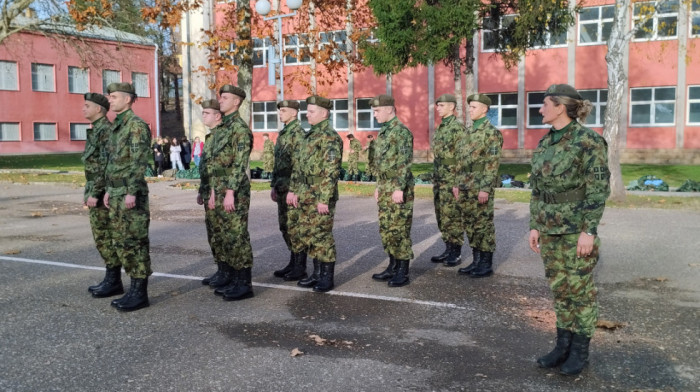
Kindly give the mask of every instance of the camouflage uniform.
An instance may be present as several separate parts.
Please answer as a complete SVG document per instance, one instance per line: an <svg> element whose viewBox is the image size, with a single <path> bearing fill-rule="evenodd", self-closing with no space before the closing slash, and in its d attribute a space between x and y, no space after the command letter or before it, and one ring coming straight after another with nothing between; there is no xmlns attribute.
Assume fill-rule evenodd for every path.
<svg viewBox="0 0 700 392"><path fill-rule="evenodd" d="M205 224L208 242L212 251L212 255L215 263L222 263L223 261L220 257L220 252L218 251L214 228L215 228L216 216L216 210L208 208L208 202L210 198L211 192L210 180L208 174L206 165L207 159L207 152L211 153L211 141L215 132L220 128L221 124L210 131L212 132L206 135L202 153L200 159L200 164L198 168L200 175L200 181L199 194L204 202L205 214Z"/></svg>
<svg viewBox="0 0 700 392"><path fill-rule="evenodd" d="M294 165L293 155L297 147L299 138L305 133L298 119L294 119L281 129L274 151L274 169L272 173L271 187L274 188L277 194L278 216L279 227L285 242L289 250L293 250L289 234L289 224L288 207L286 203L286 197L289 190L291 176Z"/></svg>
<svg viewBox="0 0 700 392"><path fill-rule="evenodd" d="M369 177L376 176L376 163L375 152L374 148L375 140L373 139L368 142L367 150L366 148L367 154L367 161L366 172Z"/></svg>
<svg viewBox="0 0 700 392"><path fill-rule="evenodd" d="M274 168L275 158L274 143L269 139L264 142L263 151L263 171L267 173L272 173Z"/></svg>
<svg viewBox="0 0 700 392"><path fill-rule="evenodd" d="M359 174L358 164L360 151L362 150L362 146L360 142L355 138L350 138L349 145L351 150L348 159L348 175L353 176Z"/></svg>

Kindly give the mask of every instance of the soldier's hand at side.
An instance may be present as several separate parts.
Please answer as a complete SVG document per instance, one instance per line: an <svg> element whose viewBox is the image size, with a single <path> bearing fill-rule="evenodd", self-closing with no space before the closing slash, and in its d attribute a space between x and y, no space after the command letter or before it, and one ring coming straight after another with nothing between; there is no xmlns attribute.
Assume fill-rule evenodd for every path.
<svg viewBox="0 0 700 392"><path fill-rule="evenodd" d="M215 194L214 190L212 188L208 202L208 208L211 210L215 209L215 205L216 201Z"/></svg>
<svg viewBox="0 0 700 392"><path fill-rule="evenodd" d="M204 203L202 196L198 194L197 197L196 201L198 205L203 205Z"/></svg>
<svg viewBox="0 0 700 392"><path fill-rule="evenodd" d="M287 204L292 206L295 208L299 207L298 206L298 196L292 192L288 192L286 200Z"/></svg>
<svg viewBox="0 0 700 392"><path fill-rule="evenodd" d="M87 200L86 205L91 208L96 207L98 202L98 199L90 196Z"/></svg>
<svg viewBox="0 0 700 392"><path fill-rule="evenodd" d="M529 240L529 244L532 251L538 254L540 254L540 250L539 239L540 235L538 230L532 229L531 231L530 229Z"/></svg>
<svg viewBox="0 0 700 392"><path fill-rule="evenodd" d="M395 190L392 194L392 201L396 204L402 204L404 201L403 191L399 190Z"/></svg>
<svg viewBox="0 0 700 392"><path fill-rule="evenodd" d="M127 209L131 209L135 207L136 205L136 199L135 195L126 195L125 200L125 205Z"/></svg>
<svg viewBox="0 0 700 392"><path fill-rule="evenodd" d="M459 198L459 194L460 192L459 187L453 187L452 190L453 195L457 201Z"/></svg>
<svg viewBox="0 0 700 392"><path fill-rule="evenodd" d="M378 199L379 193L378 188L375 188L374 195L375 201L379 202L378 201Z"/></svg>
<svg viewBox="0 0 700 392"><path fill-rule="evenodd" d="M235 211L235 201L234 197L233 190L227 189L225 197L223 203L224 210L229 213Z"/></svg>
<svg viewBox="0 0 700 392"><path fill-rule="evenodd" d="M478 201L480 204L484 204L488 202L489 198L489 193L482 191L480 191L478 195Z"/></svg>
<svg viewBox="0 0 700 392"><path fill-rule="evenodd" d="M577 247L577 257L588 257L592 252L594 244L595 235L589 235L585 232L581 232L578 240Z"/></svg>
<svg viewBox="0 0 700 392"><path fill-rule="evenodd" d="M270 195L271 199L273 202L277 202L277 194L275 189L274 186L271 190Z"/></svg>
<svg viewBox="0 0 700 392"><path fill-rule="evenodd" d="M110 208L109 203L109 193L105 193L105 194L103 198L103 204L104 204L106 208Z"/></svg>
<svg viewBox="0 0 700 392"><path fill-rule="evenodd" d="M317 209L318 213L322 215L326 215L329 214L329 207L327 204L319 203L317 205Z"/></svg>

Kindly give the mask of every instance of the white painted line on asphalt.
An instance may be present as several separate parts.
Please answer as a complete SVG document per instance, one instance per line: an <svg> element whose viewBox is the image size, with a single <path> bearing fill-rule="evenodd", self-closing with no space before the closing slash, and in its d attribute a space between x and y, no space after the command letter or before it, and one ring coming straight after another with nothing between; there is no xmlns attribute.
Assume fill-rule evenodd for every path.
<svg viewBox="0 0 700 392"><path fill-rule="evenodd" d="M419 300L407 298L395 297L349 292L344 292L332 290L325 294L332 295L395 302L406 303L436 307L465 310L467 308L450 303ZM12 257L0 256L0 260L47 265L70 268L93 270L103 271L104 267L89 266L60 262ZM263 283L257 283L253 282L254 286L270 288L290 291L309 292L309 289L291 286ZM154 272L153 276L190 280L200 280L204 278L202 277Z"/></svg>

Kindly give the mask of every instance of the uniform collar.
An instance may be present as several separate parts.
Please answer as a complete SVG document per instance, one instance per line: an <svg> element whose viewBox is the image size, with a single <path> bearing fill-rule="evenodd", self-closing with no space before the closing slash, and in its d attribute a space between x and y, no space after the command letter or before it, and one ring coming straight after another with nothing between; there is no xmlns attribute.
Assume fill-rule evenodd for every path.
<svg viewBox="0 0 700 392"><path fill-rule="evenodd" d="M118 114L117 115L115 119L115 124L120 124L129 118L133 115L133 113L132 109L128 109Z"/></svg>
<svg viewBox="0 0 700 392"><path fill-rule="evenodd" d="M477 128L483 124L487 121L488 121L488 117L485 116L481 118L474 121L473 126L475 128Z"/></svg>
<svg viewBox="0 0 700 392"><path fill-rule="evenodd" d="M577 120L572 120L571 122L561 129L558 130L553 127L551 128L549 133L553 144L558 143L564 136L572 127L572 126L576 121Z"/></svg>

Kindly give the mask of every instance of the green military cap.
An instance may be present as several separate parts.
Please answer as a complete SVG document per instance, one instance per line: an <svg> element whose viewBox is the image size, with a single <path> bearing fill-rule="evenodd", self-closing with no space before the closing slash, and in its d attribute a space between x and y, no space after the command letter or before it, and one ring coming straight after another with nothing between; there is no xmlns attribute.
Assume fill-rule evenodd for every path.
<svg viewBox="0 0 700 392"><path fill-rule="evenodd" d="M228 84L226 84L221 87L219 91L219 94L226 93L230 93L238 96L243 99L247 98L246 97L246 94L244 90L239 87Z"/></svg>
<svg viewBox="0 0 700 392"><path fill-rule="evenodd" d="M444 102L457 103L456 97L452 94L443 94L438 98L436 102Z"/></svg>
<svg viewBox="0 0 700 392"><path fill-rule="evenodd" d="M119 82L117 83L113 83L109 84L107 89L108 93L117 92L122 92L130 94L136 97L136 93L134 88L131 83L123 82Z"/></svg>
<svg viewBox="0 0 700 392"><path fill-rule="evenodd" d="M84 94L84 96L85 101L90 101L97 104L101 106L107 110L109 110L110 106L108 99L103 95L98 93L88 93Z"/></svg>
<svg viewBox="0 0 700 392"><path fill-rule="evenodd" d="M492 103L491 99L485 94L476 93L471 95L467 98L467 102L468 104L472 102L473 101L479 102L485 105L490 107Z"/></svg>
<svg viewBox="0 0 700 392"><path fill-rule="evenodd" d="M576 99L581 100L582 98L578 91L573 87L567 84L553 84L547 89L545 93L545 97L550 96L565 96Z"/></svg>
<svg viewBox="0 0 700 392"><path fill-rule="evenodd" d="M293 108L291 109L299 110L300 106L298 101L296 100L284 100L277 103L277 107L278 109L284 107Z"/></svg>
<svg viewBox="0 0 700 392"><path fill-rule="evenodd" d="M393 97L389 95L382 94L375 97L370 101L370 106L375 107L390 106L394 106L395 102Z"/></svg>
<svg viewBox="0 0 700 392"><path fill-rule="evenodd" d="M333 108L333 104L331 100L327 98L316 95L315 95L308 97L306 100L307 104L311 104L330 110Z"/></svg>
<svg viewBox="0 0 700 392"><path fill-rule="evenodd" d="M210 109L220 110L220 106L218 100L214 99L210 99L202 102L201 105L203 109L212 108Z"/></svg>

